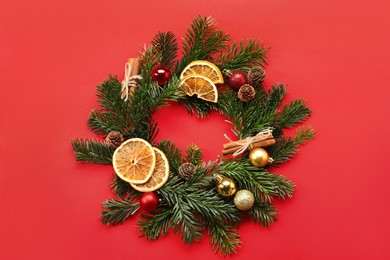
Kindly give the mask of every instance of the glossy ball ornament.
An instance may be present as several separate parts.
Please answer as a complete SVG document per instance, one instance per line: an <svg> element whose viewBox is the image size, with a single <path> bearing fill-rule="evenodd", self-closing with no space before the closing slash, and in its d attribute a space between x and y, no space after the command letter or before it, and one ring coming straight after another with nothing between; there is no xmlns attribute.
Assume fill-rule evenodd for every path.
<svg viewBox="0 0 390 260"><path fill-rule="evenodd" d="M249 158L251 165L258 167L263 167L267 165L270 159L268 153L265 149L261 148L255 148L251 150L249 154Z"/></svg>
<svg viewBox="0 0 390 260"><path fill-rule="evenodd" d="M151 211L155 210L158 206L159 204L159 200L157 195L153 192L146 192L142 194L139 201L141 208L142 209L146 211Z"/></svg>
<svg viewBox="0 0 390 260"><path fill-rule="evenodd" d="M235 70L229 78L228 83L229 87L234 90L237 91L239 90L241 86L248 83L248 79L246 73L242 71L238 70Z"/></svg>
<svg viewBox="0 0 390 260"><path fill-rule="evenodd" d="M171 76L169 69L163 66L155 66L151 72L152 79L157 82L159 86L162 86L166 84L170 78Z"/></svg>
<svg viewBox="0 0 390 260"><path fill-rule="evenodd" d="M231 179L226 177L216 176L215 177L216 181L217 179L217 190L219 194L226 197L234 195L235 191L236 193L237 186L236 188L236 183Z"/></svg>
<svg viewBox="0 0 390 260"><path fill-rule="evenodd" d="M247 210L251 209L254 203L254 195L248 190L239 190L236 194L234 198L234 203L237 208L244 211Z"/></svg>

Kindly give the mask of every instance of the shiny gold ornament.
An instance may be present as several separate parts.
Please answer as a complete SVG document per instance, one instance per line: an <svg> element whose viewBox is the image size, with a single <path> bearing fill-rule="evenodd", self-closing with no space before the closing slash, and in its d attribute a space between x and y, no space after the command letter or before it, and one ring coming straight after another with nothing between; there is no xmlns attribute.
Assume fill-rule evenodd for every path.
<svg viewBox="0 0 390 260"><path fill-rule="evenodd" d="M260 167L260 168L265 166L269 163L270 159L268 154L266 150L262 148L255 148L251 150L249 154L249 158L251 165L258 167Z"/></svg>
<svg viewBox="0 0 390 260"><path fill-rule="evenodd" d="M254 203L254 195L248 190L239 190L236 194L234 198L234 203L237 208L244 211L247 210L251 209Z"/></svg>
<svg viewBox="0 0 390 260"><path fill-rule="evenodd" d="M225 196L232 196L236 191L236 183L231 179L226 177L222 177L218 175L214 175L214 177L217 181L217 190L220 195Z"/></svg>

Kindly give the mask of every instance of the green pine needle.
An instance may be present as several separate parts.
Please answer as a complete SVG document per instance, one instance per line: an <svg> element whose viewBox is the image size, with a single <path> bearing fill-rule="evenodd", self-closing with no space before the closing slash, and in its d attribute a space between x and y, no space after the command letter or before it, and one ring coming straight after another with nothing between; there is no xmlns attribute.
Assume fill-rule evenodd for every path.
<svg viewBox="0 0 390 260"><path fill-rule="evenodd" d="M294 184L284 176L271 173L268 172L263 169L259 170L257 167L251 166L247 160L239 162L229 162L223 165L220 170L221 174L231 178L236 181L239 189L245 189L249 190L253 193L256 198L260 198L267 201L271 201L274 197L284 199L292 197L294 188Z"/></svg>
<svg viewBox="0 0 390 260"><path fill-rule="evenodd" d="M185 157L186 161L195 165L196 165L200 164L201 160L203 154L200 149L197 145L190 145L192 146L188 146L187 149Z"/></svg>
<svg viewBox="0 0 390 260"><path fill-rule="evenodd" d="M153 214L147 213L141 213L141 217L137 222L138 228L141 232L141 236L145 236L148 240L154 240L158 239L161 235L166 236L169 230L172 226L172 218L173 212L172 208L162 208L161 210Z"/></svg>
<svg viewBox="0 0 390 260"><path fill-rule="evenodd" d="M104 143L99 141L83 139L76 139L72 141L72 145L76 159L77 161L81 161L83 163L104 164L108 165L112 165L112 158L114 150Z"/></svg>
<svg viewBox="0 0 390 260"><path fill-rule="evenodd" d="M141 197L142 193L132 188L132 187L129 183L125 181L120 178L115 174L113 177L112 182L110 185L110 189L117 195L122 198L126 198L130 200L138 199Z"/></svg>
<svg viewBox="0 0 390 260"><path fill-rule="evenodd" d="M123 198L119 199L109 199L102 203L104 209L101 214L101 220L103 224L108 225L117 225L121 224L127 219L133 215L139 208L139 203L134 203L130 200Z"/></svg>
<svg viewBox="0 0 390 260"><path fill-rule="evenodd" d="M169 162L171 173L173 172L177 173L180 166L182 162L182 159L183 155L180 149L172 142L168 140L161 140L156 146L166 155L169 161Z"/></svg>
<svg viewBox="0 0 390 260"><path fill-rule="evenodd" d="M276 124L280 127L285 127L289 128L294 126L304 121L311 115L311 110L304 104L307 103L303 100L300 99L292 101L291 100L290 104L286 105L282 108L282 111L278 114L278 118L276 120Z"/></svg>
<svg viewBox="0 0 390 260"><path fill-rule="evenodd" d="M240 246L241 244L240 240L240 236L238 235L237 230L230 225L221 223L210 222L207 227L211 245L214 251L224 256L228 256L233 254L237 254L236 248Z"/></svg>
<svg viewBox="0 0 390 260"><path fill-rule="evenodd" d="M159 61L160 65L164 66L172 70L176 62L176 57L178 50L178 46L174 33L170 32L160 32L158 33L157 33L152 41L152 45L153 45L157 53L159 53Z"/></svg>
<svg viewBox="0 0 390 260"><path fill-rule="evenodd" d="M228 34L220 30L217 30L213 18L209 17L203 17L197 16L192 22L183 39L183 56L177 66L175 71L180 74L183 69L191 62L197 60L201 60L208 59L213 53L217 53L223 50L227 46L227 42L230 40Z"/></svg>
<svg viewBox="0 0 390 260"><path fill-rule="evenodd" d="M295 154L299 152L298 146L303 144L308 141L313 139L315 137L315 133L313 129L309 126L304 126L297 129L296 133L295 138L287 137L288 136L283 136L277 140L275 145L271 146L269 149L269 154L271 158L273 158L272 166L278 166L282 163L289 161Z"/></svg>
<svg viewBox="0 0 390 260"><path fill-rule="evenodd" d="M228 71L241 70L247 72L251 67L258 66L263 66L267 63L266 60L267 48L258 40L242 40L239 42L227 47L218 55L214 59L214 61L220 69L222 71Z"/></svg>
<svg viewBox="0 0 390 260"><path fill-rule="evenodd" d="M275 215L279 214L278 213L273 205L267 202L261 201L260 199L256 199L254 204L252 208L248 211L249 216L257 223L261 224L265 227L269 227L272 222L277 221L277 217Z"/></svg>
<svg viewBox="0 0 390 260"><path fill-rule="evenodd" d="M297 145L301 145L311 140L315 137L315 132L312 128L311 126L302 126L296 130L296 132L294 140L294 144Z"/></svg>
<svg viewBox="0 0 390 260"><path fill-rule="evenodd" d="M132 135L131 124L132 126L131 115L129 114L130 110L128 104L121 99L121 84L116 77L111 76L100 85L97 86L97 95L100 106L100 110L93 110L88 120L88 125L91 130L96 133L105 135L112 131L117 131L123 134L127 139Z"/></svg>

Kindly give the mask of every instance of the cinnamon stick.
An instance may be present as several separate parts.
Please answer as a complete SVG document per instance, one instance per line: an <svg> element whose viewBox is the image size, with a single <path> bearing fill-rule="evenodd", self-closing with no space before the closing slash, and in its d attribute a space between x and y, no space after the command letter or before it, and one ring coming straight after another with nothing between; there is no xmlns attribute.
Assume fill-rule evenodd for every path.
<svg viewBox="0 0 390 260"><path fill-rule="evenodd" d="M140 58L136 57L138 58L129 58L128 61L129 66L130 64L131 69L130 73L130 77L133 76L138 75L140 71ZM134 87L130 87L129 92L130 95L135 91Z"/></svg>
<svg viewBox="0 0 390 260"><path fill-rule="evenodd" d="M239 148L242 144L246 143L246 140L244 139L242 140L240 140L236 141L223 144L223 148L224 150L232 148L239 146ZM271 133L266 139L263 140L266 140L273 139L273 137Z"/></svg>
<svg viewBox="0 0 390 260"><path fill-rule="evenodd" d="M252 148L257 148L270 146L274 144L276 142L274 138L270 139L268 139L257 142L252 144ZM240 146L236 146L228 149L224 149L222 152L223 155L233 154L234 153L242 147Z"/></svg>

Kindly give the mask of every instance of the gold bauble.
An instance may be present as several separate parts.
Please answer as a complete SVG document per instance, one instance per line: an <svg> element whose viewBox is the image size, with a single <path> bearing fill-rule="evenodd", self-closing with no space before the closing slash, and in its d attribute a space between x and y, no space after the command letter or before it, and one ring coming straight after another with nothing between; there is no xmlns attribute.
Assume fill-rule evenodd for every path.
<svg viewBox="0 0 390 260"><path fill-rule="evenodd" d="M231 179L226 177L216 176L215 179L216 179L218 183L217 186L217 190L220 195L225 196L232 196L236 191L236 183Z"/></svg>
<svg viewBox="0 0 390 260"><path fill-rule="evenodd" d="M269 161L269 156L266 150L262 148L255 148L251 150L249 154L249 158L251 165L258 167L263 167L267 165Z"/></svg>
<svg viewBox="0 0 390 260"><path fill-rule="evenodd" d="M248 210L251 209L254 203L254 195L248 190L239 190L236 194L234 198L234 203L237 208L244 211L244 210Z"/></svg>

